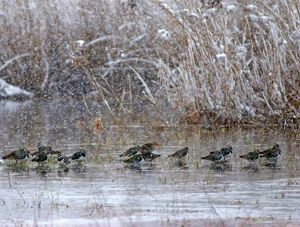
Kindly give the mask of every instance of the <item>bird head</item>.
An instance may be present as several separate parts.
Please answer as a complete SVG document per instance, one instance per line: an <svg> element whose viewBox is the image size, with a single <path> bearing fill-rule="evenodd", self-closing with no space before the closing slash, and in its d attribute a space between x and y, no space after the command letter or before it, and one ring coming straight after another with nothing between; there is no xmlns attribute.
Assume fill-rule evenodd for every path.
<svg viewBox="0 0 300 227"><path fill-rule="evenodd" d="M231 154L233 149L232 146L229 145L228 147L227 145L227 147L230 152Z"/></svg>
<svg viewBox="0 0 300 227"><path fill-rule="evenodd" d="M86 156L86 151L83 149L81 149L79 150L81 155L84 157Z"/></svg>
<svg viewBox="0 0 300 227"><path fill-rule="evenodd" d="M275 143L273 148L278 149L279 148L279 144Z"/></svg>
<svg viewBox="0 0 300 227"><path fill-rule="evenodd" d="M28 158L30 154L31 156L31 152L25 148L24 149L23 147L19 149L26 154L27 157L28 155Z"/></svg>
<svg viewBox="0 0 300 227"><path fill-rule="evenodd" d="M58 155L57 161L62 161L64 157L60 155L59 157Z"/></svg>
<svg viewBox="0 0 300 227"><path fill-rule="evenodd" d="M147 157L145 157L141 154L142 155L138 155L136 158L136 160L140 162L141 161L143 161L141 160Z"/></svg>
<svg viewBox="0 0 300 227"><path fill-rule="evenodd" d="M38 149L42 147L43 146L41 142L42 141L38 141L37 143L37 147Z"/></svg>

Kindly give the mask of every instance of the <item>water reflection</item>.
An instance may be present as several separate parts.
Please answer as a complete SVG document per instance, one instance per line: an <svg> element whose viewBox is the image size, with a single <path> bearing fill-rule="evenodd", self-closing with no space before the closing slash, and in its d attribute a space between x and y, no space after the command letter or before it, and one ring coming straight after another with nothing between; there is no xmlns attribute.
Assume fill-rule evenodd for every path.
<svg viewBox="0 0 300 227"><path fill-rule="evenodd" d="M232 164L227 160L226 160L219 162L215 162L211 163L209 167L211 170L224 172L227 171L232 171Z"/></svg>
<svg viewBox="0 0 300 227"><path fill-rule="evenodd" d="M242 167L242 171L243 170L251 172L258 172L259 170L259 168L257 164L255 163L251 163L247 165Z"/></svg>
<svg viewBox="0 0 300 227"><path fill-rule="evenodd" d="M274 161L264 162L263 165L268 168L273 169L281 169L280 164L276 161L278 160Z"/></svg>
<svg viewBox="0 0 300 227"><path fill-rule="evenodd" d="M69 101L56 102L28 103L8 110L4 108L0 109L0 142L2 151L6 152L21 146L25 146L34 151L39 140L46 145L50 145L56 150L62 150L65 155L70 155L80 148L87 149L88 158L86 162L73 163L67 166L51 161L44 165L39 166L35 163L16 164L13 162L0 165L0 199L5 206L0 204L0 212L1 218L8 221L13 219L22 220L30 220L35 219L49 224L61 219L92 220L103 224L103 220L114 220L118 218L127 223L134 222L141 224L145 222L158 224L163 220L176 220L215 219L218 212L218 217L229 221L238 218L250 218L267 223L271 217L278 221L299 222L298 209L299 205L297 201L300 195L300 170L299 158L300 134L277 130L220 130L214 131L200 130L198 126L186 126L166 125L159 127L165 116L148 113L135 116L123 115L112 117L101 112L99 104L91 102L87 112L85 104ZM163 147L156 152L162 155L153 162L145 162L135 166L128 166L117 156L133 144L142 144L156 139ZM273 145L276 140L282 149L282 156L273 162L262 159L255 163L249 163L239 158L239 154L244 154L255 149L263 150ZM213 163L201 160L201 156L229 144L233 147L233 154L224 161ZM166 156L185 146L190 147L190 152L183 160L173 160ZM42 204L42 210L38 204ZM23 206L24 202L29 205Z"/></svg>
<svg viewBox="0 0 300 227"><path fill-rule="evenodd" d="M174 166L179 167L181 169L188 169L188 166L186 160L182 159L179 159L178 161L177 159Z"/></svg>
<svg viewBox="0 0 300 227"><path fill-rule="evenodd" d="M8 173L12 172L13 173L28 173L30 169L29 168L28 166L23 163L8 163L8 165L4 167L4 172Z"/></svg>

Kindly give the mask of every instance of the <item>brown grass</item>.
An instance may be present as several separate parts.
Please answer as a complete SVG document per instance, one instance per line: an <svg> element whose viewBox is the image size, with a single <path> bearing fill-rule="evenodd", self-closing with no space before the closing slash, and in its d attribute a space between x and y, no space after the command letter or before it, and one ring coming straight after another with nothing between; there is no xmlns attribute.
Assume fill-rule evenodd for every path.
<svg viewBox="0 0 300 227"><path fill-rule="evenodd" d="M293 0L277 1L273 0L263 1L257 0L251 1L251 5L243 1L223 1L210 4L204 1L174 0L163 3L157 0L149 1L128 1L124 3L117 1L74 1L40 0L15 1L0 0L0 32L2 36L0 46L0 76L8 82L34 92L39 97L47 96L56 97L66 96L81 97L96 97L106 102L106 106L110 109L115 107L119 110L131 110L134 103L159 106L159 104L167 101L168 105L184 112L181 122L233 125L245 122L263 122L268 121L281 124L294 123L299 116L300 100L300 75L299 56L300 51L299 4ZM84 45L80 46L79 40L85 40ZM170 109L161 104L160 108Z"/></svg>

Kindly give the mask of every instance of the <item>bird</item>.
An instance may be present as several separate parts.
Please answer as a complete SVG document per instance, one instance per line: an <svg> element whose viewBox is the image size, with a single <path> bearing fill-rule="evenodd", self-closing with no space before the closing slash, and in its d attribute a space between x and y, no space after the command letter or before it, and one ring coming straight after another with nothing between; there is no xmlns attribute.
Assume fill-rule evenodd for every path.
<svg viewBox="0 0 300 227"><path fill-rule="evenodd" d="M137 154L133 155L134 156L127 158L129 159L124 160L123 162L130 164L135 164L140 163L143 159L143 154Z"/></svg>
<svg viewBox="0 0 300 227"><path fill-rule="evenodd" d="M150 142L143 145L142 145L140 149L142 154L148 153L152 153L155 149L160 148L160 144L158 142L154 141L155 142Z"/></svg>
<svg viewBox="0 0 300 227"><path fill-rule="evenodd" d="M38 151L34 152L32 155L36 156L38 153L43 152L47 153L47 155L56 155L60 156L61 154L61 152L60 151L56 151L54 150L49 146L45 146L40 143L42 142L38 142L37 145Z"/></svg>
<svg viewBox="0 0 300 227"><path fill-rule="evenodd" d="M2 156L2 159L5 160L15 160L17 162L19 160L24 160L29 159L30 151L24 148L20 148L18 149L13 151L7 154Z"/></svg>
<svg viewBox="0 0 300 227"><path fill-rule="evenodd" d="M273 147L265 150L261 152L260 153L259 151L260 157L264 157L268 159L277 158L279 154L280 156L281 154L281 150L279 146L280 145L276 143Z"/></svg>
<svg viewBox="0 0 300 227"><path fill-rule="evenodd" d="M170 155L168 155L168 157L181 158L185 157L188 153L189 149L188 147L184 147L184 148L178 150L174 153Z"/></svg>
<svg viewBox="0 0 300 227"><path fill-rule="evenodd" d="M241 157L239 158L246 159L248 161L253 162L258 159L259 159L260 156L259 151L260 150L256 149L254 151L246 153L246 154L238 156Z"/></svg>
<svg viewBox="0 0 300 227"><path fill-rule="evenodd" d="M232 153L233 148L230 146L226 146L228 147L221 148L220 151L224 158L225 160L225 157Z"/></svg>
<svg viewBox="0 0 300 227"><path fill-rule="evenodd" d="M57 160L59 162L63 164L67 165L71 163L69 159L69 157L63 156L62 155L58 157Z"/></svg>
<svg viewBox="0 0 300 227"><path fill-rule="evenodd" d="M31 161L35 162L42 163L46 161L47 161L48 157L46 152L44 151L42 151L38 153Z"/></svg>
<svg viewBox="0 0 300 227"><path fill-rule="evenodd" d="M220 149L221 150L211 151L210 154L219 153L221 154L225 161L225 157L232 153L232 147L230 146L225 147Z"/></svg>
<svg viewBox="0 0 300 227"><path fill-rule="evenodd" d="M210 154L204 157L201 157L201 159L212 161L218 161L222 159L224 157L221 151L222 150L218 151L210 152Z"/></svg>
<svg viewBox="0 0 300 227"><path fill-rule="evenodd" d="M160 154L149 153L146 153L142 154L142 156L145 161L150 162L161 156Z"/></svg>
<svg viewBox="0 0 300 227"><path fill-rule="evenodd" d="M141 151L141 147L139 146L135 146L133 147L132 147L127 150L118 156L121 156L119 157L128 156L126 157L134 155Z"/></svg>
<svg viewBox="0 0 300 227"><path fill-rule="evenodd" d="M71 156L70 155L71 160L81 161L86 158L86 151L84 149L80 149L79 151L75 153Z"/></svg>

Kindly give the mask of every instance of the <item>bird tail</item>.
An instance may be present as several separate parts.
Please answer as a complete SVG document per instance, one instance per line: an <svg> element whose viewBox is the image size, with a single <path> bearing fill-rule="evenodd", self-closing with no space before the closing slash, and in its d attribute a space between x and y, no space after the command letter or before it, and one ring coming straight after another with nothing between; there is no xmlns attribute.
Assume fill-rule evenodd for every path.
<svg viewBox="0 0 300 227"><path fill-rule="evenodd" d="M13 156L10 154L6 155L3 155L2 158L3 160L8 159L13 159Z"/></svg>

